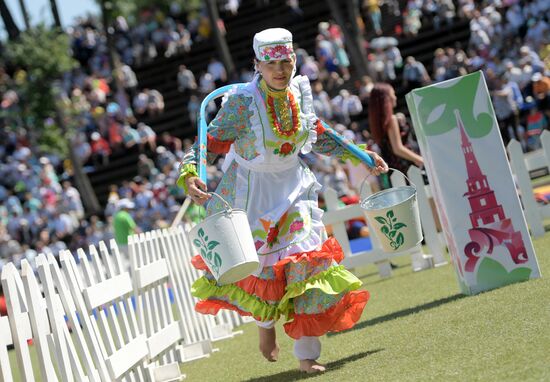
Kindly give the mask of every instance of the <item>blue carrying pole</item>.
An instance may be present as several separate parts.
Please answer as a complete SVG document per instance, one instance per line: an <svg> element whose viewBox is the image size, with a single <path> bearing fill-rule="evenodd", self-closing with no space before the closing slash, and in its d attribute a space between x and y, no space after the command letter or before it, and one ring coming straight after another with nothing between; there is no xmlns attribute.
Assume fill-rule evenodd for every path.
<svg viewBox="0 0 550 382"><path fill-rule="evenodd" d="M199 110L198 135L199 154L198 163L198 170L199 178L206 184L207 180L206 175L206 167L207 163L206 159L207 155L207 130L208 128L206 120L206 108L211 101L221 96L232 89L245 86L247 84L241 83L237 84L233 84L224 86L217 89L212 92L205 97L202 102Z"/></svg>
<svg viewBox="0 0 550 382"><path fill-rule="evenodd" d="M352 142L352 141L345 138L338 134L325 122L321 121L322 124L325 129L325 133L329 135L333 140L350 152L360 160L371 168L376 167L376 165L373 158Z"/></svg>

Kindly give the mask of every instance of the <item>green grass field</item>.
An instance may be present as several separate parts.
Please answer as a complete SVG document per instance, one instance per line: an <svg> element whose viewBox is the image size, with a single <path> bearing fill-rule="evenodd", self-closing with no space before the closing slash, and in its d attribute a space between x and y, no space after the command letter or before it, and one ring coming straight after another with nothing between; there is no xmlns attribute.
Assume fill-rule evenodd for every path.
<svg viewBox="0 0 550 382"><path fill-rule="evenodd" d="M328 370L324 375L310 376L297 371L297 362L292 355L292 342L278 326L281 355L277 363L267 363L257 349L257 330L254 324L243 325L244 334L214 344L221 350L210 357L181 365L189 381L292 381L304 379L331 381L550 381L550 278L550 231L544 237L533 240L543 278L505 287L474 296L464 296L460 294L452 265L416 273L411 271L408 257L396 261L400 266L389 279L380 279L374 266L357 269L356 274L365 282L364 287L371 292L371 298L359 323L353 330L324 337L321 362L327 364Z"/></svg>

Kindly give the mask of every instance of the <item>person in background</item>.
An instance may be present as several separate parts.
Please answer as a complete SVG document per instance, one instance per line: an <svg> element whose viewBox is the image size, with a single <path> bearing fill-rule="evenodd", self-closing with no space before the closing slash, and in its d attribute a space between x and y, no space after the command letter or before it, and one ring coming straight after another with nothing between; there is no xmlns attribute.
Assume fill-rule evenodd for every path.
<svg viewBox="0 0 550 382"><path fill-rule="evenodd" d="M140 233L141 231L134 220L130 212L135 206L134 202L124 197L117 202L117 210L114 215L113 220L113 225L114 237L119 249L122 259L124 269L128 269L130 264L129 263L128 237L136 233Z"/></svg>

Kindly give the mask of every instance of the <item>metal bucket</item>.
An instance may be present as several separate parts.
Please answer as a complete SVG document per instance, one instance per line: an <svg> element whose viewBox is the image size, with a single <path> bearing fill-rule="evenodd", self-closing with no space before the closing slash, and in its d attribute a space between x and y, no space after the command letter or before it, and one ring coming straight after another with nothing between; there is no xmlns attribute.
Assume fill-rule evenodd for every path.
<svg viewBox="0 0 550 382"><path fill-rule="evenodd" d="M225 205L225 210L210 216L190 230L189 235L194 247L198 250L200 255L219 284L223 285L236 282L245 278L258 270L260 264L246 213L244 210L234 209L220 196L215 193L209 193L222 200Z"/></svg>
<svg viewBox="0 0 550 382"><path fill-rule="evenodd" d="M381 244L383 250L388 253L405 251L419 245L423 239L418 206L416 188L410 180L411 186L404 186L396 187L378 192L365 198L361 203L361 207L365 210L370 231L376 236ZM403 174L407 180L408 178ZM395 171L399 170L391 169Z"/></svg>

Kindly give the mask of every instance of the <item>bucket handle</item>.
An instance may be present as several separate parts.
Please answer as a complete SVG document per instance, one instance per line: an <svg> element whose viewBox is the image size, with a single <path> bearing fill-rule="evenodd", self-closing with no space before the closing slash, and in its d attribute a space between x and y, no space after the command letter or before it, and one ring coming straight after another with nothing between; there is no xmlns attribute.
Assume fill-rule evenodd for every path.
<svg viewBox="0 0 550 382"><path fill-rule="evenodd" d="M209 195L215 196L220 199L225 206L228 213L231 213L233 209L231 205L220 195L215 192L208 192Z"/></svg>
<svg viewBox="0 0 550 382"><path fill-rule="evenodd" d="M397 169L393 168L390 167L389 170L396 171L402 174L404 178L408 180L408 181L415 190L415 192L417 188L416 186L404 173ZM359 195L360 198L363 193L363 188L366 182L367 178L366 176L365 178L361 184Z"/></svg>

